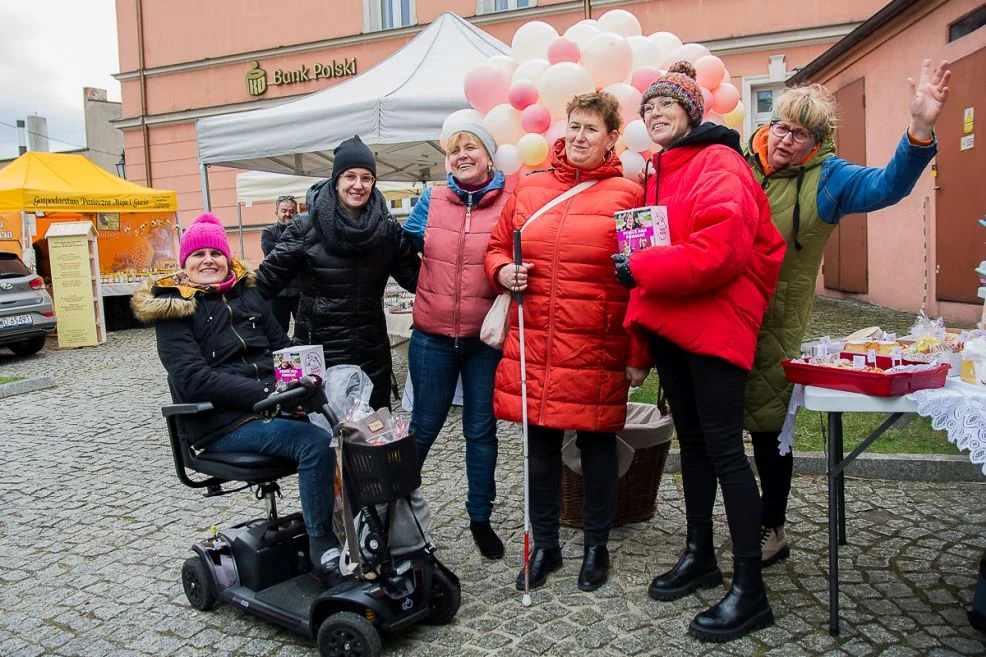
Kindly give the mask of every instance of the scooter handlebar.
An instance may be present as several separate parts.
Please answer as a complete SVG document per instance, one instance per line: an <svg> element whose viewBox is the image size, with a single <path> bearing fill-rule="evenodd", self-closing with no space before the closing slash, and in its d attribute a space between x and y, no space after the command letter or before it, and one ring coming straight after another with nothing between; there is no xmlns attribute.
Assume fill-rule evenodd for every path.
<svg viewBox="0 0 986 657"><path fill-rule="evenodd" d="M312 375L307 375L288 383L284 391L273 393L267 398L256 403L253 407L254 412L265 412L274 408L279 405L283 407L292 405L302 402L312 395L313 391L318 390L322 382L320 377Z"/></svg>

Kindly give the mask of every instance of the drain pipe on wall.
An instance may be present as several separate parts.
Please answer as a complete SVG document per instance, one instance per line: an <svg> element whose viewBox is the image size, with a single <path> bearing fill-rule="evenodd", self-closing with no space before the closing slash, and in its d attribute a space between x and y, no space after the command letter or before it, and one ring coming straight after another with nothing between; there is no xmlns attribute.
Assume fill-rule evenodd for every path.
<svg viewBox="0 0 986 657"><path fill-rule="evenodd" d="M150 145L148 127L146 121L147 110L146 93L146 83L144 49L142 7L142 0L135 0L137 31L138 61L140 95L141 126L145 180L146 187L154 187L151 172Z"/></svg>

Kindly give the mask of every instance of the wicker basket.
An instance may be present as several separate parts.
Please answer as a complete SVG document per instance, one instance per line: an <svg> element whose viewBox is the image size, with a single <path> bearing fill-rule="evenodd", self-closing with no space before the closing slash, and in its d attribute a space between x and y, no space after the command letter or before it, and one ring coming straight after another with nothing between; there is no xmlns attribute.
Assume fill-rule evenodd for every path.
<svg viewBox="0 0 986 657"><path fill-rule="evenodd" d="M627 425L619 434L620 438L635 448L628 468L618 481L616 506L612 526L616 527L629 523L647 521L655 514L657 495L671 441L673 429L662 390L659 386L657 405L629 404ZM564 526L582 528L584 519L583 512L584 485L582 476L562 461L562 492L560 522ZM663 425L656 429L655 423Z"/></svg>

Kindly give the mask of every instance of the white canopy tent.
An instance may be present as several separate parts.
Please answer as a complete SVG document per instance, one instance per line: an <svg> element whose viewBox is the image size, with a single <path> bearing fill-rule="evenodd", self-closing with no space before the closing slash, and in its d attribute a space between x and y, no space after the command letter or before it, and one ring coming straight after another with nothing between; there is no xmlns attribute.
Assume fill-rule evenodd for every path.
<svg viewBox="0 0 986 657"><path fill-rule="evenodd" d="M463 92L463 82L470 69L494 55L511 53L508 46L454 14L445 12L401 49L358 76L320 92L275 107L200 119L196 128L205 204L209 207L207 165L213 165L326 178L331 172L334 146L356 134L376 152L378 179L410 182L444 179L444 155L438 143L443 122L451 112L469 107Z"/></svg>

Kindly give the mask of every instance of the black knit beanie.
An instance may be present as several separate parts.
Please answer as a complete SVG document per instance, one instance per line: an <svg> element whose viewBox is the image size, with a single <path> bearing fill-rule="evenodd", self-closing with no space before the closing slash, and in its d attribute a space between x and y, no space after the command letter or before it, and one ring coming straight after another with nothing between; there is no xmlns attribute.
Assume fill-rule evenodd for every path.
<svg viewBox="0 0 986 657"><path fill-rule="evenodd" d="M333 185L339 176L348 169L357 168L367 168L376 178L376 163L372 152L362 141L359 136L355 136L340 143L334 150L332 177Z"/></svg>

